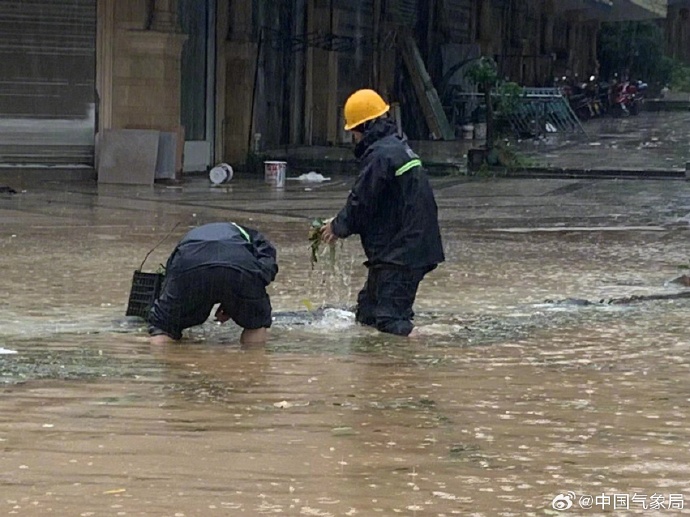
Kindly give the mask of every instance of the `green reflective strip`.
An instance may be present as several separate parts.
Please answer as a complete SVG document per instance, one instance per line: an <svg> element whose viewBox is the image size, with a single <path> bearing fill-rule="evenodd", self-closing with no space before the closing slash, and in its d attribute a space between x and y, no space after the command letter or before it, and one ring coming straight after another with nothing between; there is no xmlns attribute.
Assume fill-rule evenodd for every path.
<svg viewBox="0 0 690 517"><path fill-rule="evenodd" d="M251 239L248 233L241 227L235 223L232 223L241 233L246 240L251 243Z"/></svg>
<svg viewBox="0 0 690 517"><path fill-rule="evenodd" d="M399 176L405 173L411 169L415 167L421 167L422 165L422 161L418 159L414 159L406 163L396 170L395 175L395 176Z"/></svg>

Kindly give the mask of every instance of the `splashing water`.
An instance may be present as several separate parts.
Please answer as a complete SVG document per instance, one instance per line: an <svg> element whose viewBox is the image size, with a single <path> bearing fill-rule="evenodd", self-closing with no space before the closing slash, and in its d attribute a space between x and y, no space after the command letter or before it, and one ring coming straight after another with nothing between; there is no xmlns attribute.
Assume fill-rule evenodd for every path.
<svg viewBox="0 0 690 517"><path fill-rule="evenodd" d="M319 329L340 330L349 328L355 325L355 313L346 310L334 308L326 308L323 313L323 317L316 320L309 325L313 328Z"/></svg>
<svg viewBox="0 0 690 517"><path fill-rule="evenodd" d="M330 305L343 306L352 302L353 296L353 278L357 257L348 243L341 243L336 245L335 259L331 261L329 257L323 255L315 268L309 272L307 284L308 304L315 306L323 306ZM323 251L328 251L328 247Z"/></svg>

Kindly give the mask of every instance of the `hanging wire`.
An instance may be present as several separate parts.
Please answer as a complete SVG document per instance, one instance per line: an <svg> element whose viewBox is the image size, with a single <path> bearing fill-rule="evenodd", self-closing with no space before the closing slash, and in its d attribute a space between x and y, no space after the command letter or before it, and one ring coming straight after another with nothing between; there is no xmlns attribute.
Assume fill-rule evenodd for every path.
<svg viewBox="0 0 690 517"><path fill-rule="evenodd" d="M142 270L145 262L152 252L168 239L173 232L181 223L181 220L174 225L174 226L165 236L165 237L158 242L146 255L139 268L138 271Z"/></svg>

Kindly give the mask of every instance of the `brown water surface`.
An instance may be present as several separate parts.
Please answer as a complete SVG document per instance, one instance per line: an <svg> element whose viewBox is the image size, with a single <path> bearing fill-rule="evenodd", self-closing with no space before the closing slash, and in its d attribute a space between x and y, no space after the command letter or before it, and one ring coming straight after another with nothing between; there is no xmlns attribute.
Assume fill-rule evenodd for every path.
<svg viewBox="0 0 690 517"><path fill-rule="evenodd" d="M0 234L0 269L5 272L0 347L18 353L0 356L0 511L3 515L146 516L276 515L317 516L553 515L552 499L570 491L577 495L569 515L602 514L602 504L586 511L579 505L583 496L612 498L604 513L613 513L613 495L663 496L665 508L653 509L631 502L624 514L667 515L683 513L678 501L690 498L690 430L688 426L690 350L686 322L690 302L683 299L626 305L547 303L576 297L594 302L611 297L681 290L667 283L687 260L684 197L666 184L581 186L586 195L544 198L549 189L537 182L526 198L500 180L483 191L474 184L438 188L448 261L423 282L416 309L423 336L415 341L390 337L353 325L341 311L311 321L303 303L351 305L364 279L359 243L347 240L332 268L326 258L311 271L305 232L308 217L291 212L272 197L273 216L239 186L234 195L258 206L251 214L226 210L221 216L259 227L278 245L281 271L270 292L277 317L267 346L244 350L236 344L239 329L208 324L192 330L180 345L151 349L141 326L122 321L132 272L152 245L180 219L186 222L151 258L152 267L165 260L175 241L191 225L221 218L201 187L175 203L160 203L165 191L139 199L76 189L30 193L1 210L7 221ZM310 210L328 215L344 195L335 188ZM281 317L286 311L301 311L296 317Z"/></svg>

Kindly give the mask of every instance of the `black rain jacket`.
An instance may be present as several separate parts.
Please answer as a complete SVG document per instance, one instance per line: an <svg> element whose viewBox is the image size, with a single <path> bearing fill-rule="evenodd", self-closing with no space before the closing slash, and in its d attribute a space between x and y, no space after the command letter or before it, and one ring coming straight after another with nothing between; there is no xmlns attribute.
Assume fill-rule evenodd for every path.
<svg viewBox="0 0 690 517"><path fill-rule="evenodd" d="M369 267L392 265L413 268L433 267L445 260L438 221L437 208L432 188L419 158L402 138L398 137L396 125L388 119L378 119L365 131L362 139L355 148L355 155L360 161L361 169L344 207L333 220L332 227L334 234L341 239L359 233Z"/></svg>
<svg viewBox="0 0 690 517"><path fill-rule="evenodd" d="M266 238L258 231L231 223L211 223L193 229L182 238L168 260L166 268L166 275L174 276L194 269L216 266L222 266L236 269L254 275L262 281L265 286L273 281L278 271L276 250Z"/></svg>

